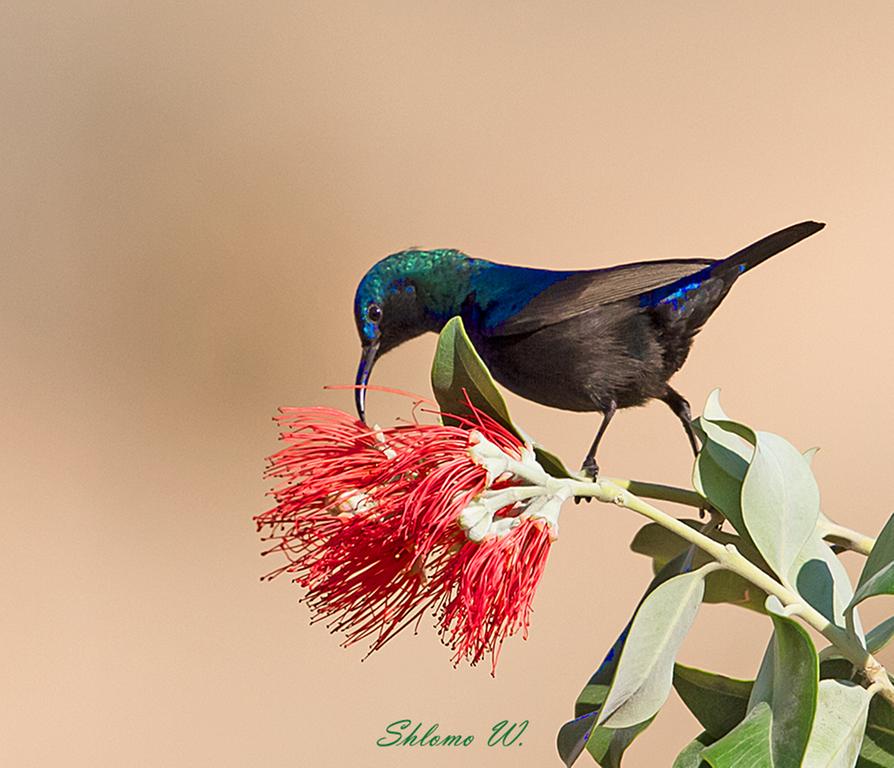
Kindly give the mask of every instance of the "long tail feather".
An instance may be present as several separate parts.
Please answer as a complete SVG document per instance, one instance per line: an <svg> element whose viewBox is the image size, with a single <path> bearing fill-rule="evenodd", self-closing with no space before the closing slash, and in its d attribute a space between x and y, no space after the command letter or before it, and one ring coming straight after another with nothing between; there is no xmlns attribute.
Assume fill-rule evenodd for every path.
<svg viewBox="0 0 894 768"><path fill-rule="evenodd" d="M733 269L743 272L756 266L764 261L824 228L825 223L806 221L785 228L767 236L721 261L717 266L724 271Z"/></svg>

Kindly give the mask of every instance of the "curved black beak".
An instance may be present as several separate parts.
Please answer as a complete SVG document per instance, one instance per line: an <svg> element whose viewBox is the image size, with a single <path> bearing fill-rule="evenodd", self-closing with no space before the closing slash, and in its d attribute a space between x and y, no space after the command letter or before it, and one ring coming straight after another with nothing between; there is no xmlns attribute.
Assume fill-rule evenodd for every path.
<svg viewBox="0 0 894 768"><path fill-rule="evenodd" d="M377 339L376 341L362 344L362 352L356 378L355 401L357 411L359 419L365 422L365 414L366 388L369 378L375 362L379 347L379 343Z"/></svg>

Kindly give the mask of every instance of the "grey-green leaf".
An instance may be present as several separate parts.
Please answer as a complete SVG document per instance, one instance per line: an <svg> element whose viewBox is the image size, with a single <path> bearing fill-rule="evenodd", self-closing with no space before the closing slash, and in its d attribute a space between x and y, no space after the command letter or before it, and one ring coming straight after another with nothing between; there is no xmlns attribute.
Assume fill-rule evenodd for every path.
<svg viewBox="0 0 894 768"><path fill-rule="evenodd" d="M723 513L743 538L752 541L776 574L786 578L790 568L810 535L814 533L819 515L819 492L807 459L784 439L771 433L757 432L745 425L729 419L720 407L718 394L715 390L709 397L702 416L695 423L703 438L703 446L695 465L693 479L694 487Z"/></svg>
<svg viewBox="0 0 894 768"><path fill-rule="evenodd" d="M654 716L667 698L671 688L675 656L694 620L704 592L704 578L709 565L697 571L678 575L664 582L645 597L632 621L629 634L621 654L611 688L601 711L598 723L613 728L632 727Z"/></svg>
<svg viewBox="0 0 894 768"><path fill-rule="evenodd" d="M712 505L722 513L739 533L747 535L742 518L740 500L742 483L753 454L753 447L727 426L729 420L719 404L719 390L714 390L709 394L702 416L694 421L694 426L702 439L702 447L697 457L693 470L693 486L703 496L709 499Z"/></svg>
<svg viewBox="0 0 894 768"><path fill-rule="evenodd" d="M620 765L624 752L638 735L652 722L652 718L630 727L615 729L595 724L606 698L612 681L615 677L620 656L630 632L632 619L620 634L580 694L575 704L575 719L563 725L557 737L557 748L560 757L567 767L573 765L585 748L603 768L616 768ZM688 557L684 553L668 562L652 580L642 598L637 609L653 591L670 579L681 573L688 573L691 568Z"/></svg>
<svg viewBox="0 0 894 768"><path fill-rule="evenodd" d="M795 768L799 766L808 742L816 710L819 675L819 662L814 646L807 632L795 621L785 616L781 604L774 595L767 599L767 606L775 628L752 690L749 709L764 701L772 708L773 718L771 744L774 763L778 768Z"/></svg>
<svg viewBox="0 0 894 768"><path fill-rule="evenodd" d="M853 768L857 760L863 738L871 695L865 688L850 682L837 680L823 680L819 683L817 706L813 727L802 764L804 768Z"/></svg>
<svg viewBox="0 0 894 768"><path fill-rule="evenodd" d="M715 739L723 737L739 723L743 720L747 712L753 681L741 680L683 665L678 663L674 669L673 685L680 697L708 734Z"/></svg>
<svg viewBox="0 0 894 768"><path fill-rule="evenodd" d="M841 561L832 551L828 544L820 538L819 532L815 531L807 540L792 565L789 575L789 580L806 601L833 623L842 628L846 628L845 613L854 593L848 574ZM859 616L854 614L854 629L862 640L863 632Z"/></svg>
<svg viewBox="0 0 894 768"><path fill-rule="evenodd" d="M819 490L809 466L799 451L787 441L771 433L757 431L754 435L755 453L744 479L741 494L742 518L751 539L776 574L786 577L809 537L815 533L819 512Z"/></svg>
<svg viewBox="0 0 894 768"><path fill-rule="evenodd" d="M772 714L769 705L765 702L761 702L753 708L739 725L722 738L702 751L702 758L714 768L772 768L774 764L771 752L771 738Z"/></svg>
<svg viewBox="0 0 894 768"><path fill-rule="evenodd" d="M653 718L629 728L613 729L595 725L598 714L608 692L610 686L590 683L586 686L577 701L576 706L577 711L588 710L575 719L563 725L557 737L557 749L561 758L567 767L573 765L585 748L602 768L619 768L625 751L642 731L651 724Z"/></svg>

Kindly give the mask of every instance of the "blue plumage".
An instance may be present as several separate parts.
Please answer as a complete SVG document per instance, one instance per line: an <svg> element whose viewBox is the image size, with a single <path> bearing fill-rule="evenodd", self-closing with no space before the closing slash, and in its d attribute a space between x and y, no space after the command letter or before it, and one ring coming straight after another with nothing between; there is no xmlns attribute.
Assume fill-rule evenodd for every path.
<svg viewBox="0 0 894 768"><path fill-rule="evenodd" d="M525 310L531 301L554 285L568 278L573 272L520 267L499 264L474 258L472 264L471 287L483 321L482 330L489 332L497 331L509 320Z"/></svg>

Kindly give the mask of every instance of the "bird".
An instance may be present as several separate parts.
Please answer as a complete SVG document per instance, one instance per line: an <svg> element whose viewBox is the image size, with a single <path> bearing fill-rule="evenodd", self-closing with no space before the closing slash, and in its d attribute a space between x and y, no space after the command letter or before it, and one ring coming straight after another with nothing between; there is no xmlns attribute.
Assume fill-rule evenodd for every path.
<svg viewBox="0 0 894 768"><path fill-rule="evenodd" d="M439 332L450 319L459 315L474 346L495 379L515 394L540 404L569 411L601 413L602 418L580 470L594 480L598 475L597 450L616 411L662 400L681 422L694 454L699 450L689 402L668 383L686 360L696 335L742 274L825 227L824 223L805 221L774 232L723 259L690 258L643 261L587 270L557 270L508 265L469 256L456 249L408 249L389 255L372 266L362 278L355 293L354 314L362 349L354 387L358 417L365 422L366 390L376 359L406 341L427 332Z"/></svg>

